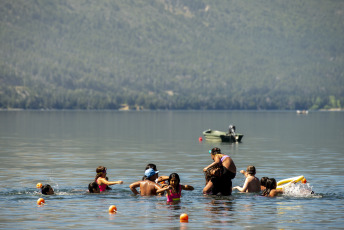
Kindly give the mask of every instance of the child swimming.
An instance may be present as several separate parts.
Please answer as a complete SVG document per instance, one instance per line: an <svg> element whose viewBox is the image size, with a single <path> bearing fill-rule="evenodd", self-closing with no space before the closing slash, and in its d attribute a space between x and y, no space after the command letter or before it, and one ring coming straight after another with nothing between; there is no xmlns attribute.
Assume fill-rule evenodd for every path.
<svg viewBox="0 0 344 230"><path fill-rule="evenodd" d="M239 172L245 175L246 179L244 184L243 187L237 186L234 187L233 190L237 189L238 190L241 192L259 192L261 191L260 182L258 178L256 176L255 178L256 170L254 166L248 166L246 171L242 170Z"/></svg>
<svg viewBox="0 0 344 230"><path fill-rule="evenodd" d="M52 195L54 194L54 190L53 189L49 184L46 184L42 186L41 189L42 194L47 195Z"/></svg>
<svg viewBox="0 0 344 230"><path fill-rule="evenodd" d="M106 169L107 171L106 167L102 166L99 166L96 170L97 175L96 176L94 182L96 182L98 184L100 192L103 192L107 190L107 186L110 185L119 184L123 184L123 181L108 181L106 178L106 173L107 175Z"/></svg>
<svg viewBox="0 0 344 230"><path fill-rule="evenodd" d="M89 183L88 187L89 193L100 193L100 190L98 184L94 181L90 183Z"/></svg>
<svg viewBox="0 0 344 230"><path fill-rule="evenodd" d="M262 177L260 181L261 187L261 191L264 191L266 189L266 185L267 179L270 179L267 177Z"/></svg>
<svg viewBox="0 0 344 230"><path fill-rule="evenodd" d="M275 179L273 178L269 178L267 181L266 185L266 189L263 191L262 196L273 197L277 196L278 194L282 194L283 192L282 190L278 190L276 189L277 187L277 183Z"/></svg>
<svg viewBox="0 0 344 230"><path fill-rule="evenodd" d="M168 179L168 183L169 185L157 191L158 193L166 191L167 193L166 195L168 203L180 201L181 193L182 190L194 190L194 188L192 186L188 185L181 185L180 182L180 178L178 174L176 173L171 173Z"/></svg>

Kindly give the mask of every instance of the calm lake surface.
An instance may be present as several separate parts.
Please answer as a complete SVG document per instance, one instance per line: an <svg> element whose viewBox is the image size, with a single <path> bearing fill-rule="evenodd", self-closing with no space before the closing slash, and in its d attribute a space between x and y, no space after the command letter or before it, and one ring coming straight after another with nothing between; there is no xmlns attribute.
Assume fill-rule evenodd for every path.
<svg viewBox="0 0 344 230"><path fill-rule="evenodd" d="M244 228L303 229L344 228L344 112L311 112L306 115L299 115L292 111L144 111L137 112L103 111L0 111L0 229L108 229L113 228L136 229L149 228L153 229L172 228L183 229L210 228L214 229L223 228L240 229ZM256 194L243 194L235 191L231 197L203 196L202 192L205 182L202 169L212 162L208 150L216 146L233 158L238 170L245 169L249 165L254 165L257 170L257 177L269 176L279 180L303 174L308 181L307 185L297 184L294 189L283 195L275 198L262 197ZM130 184L141 179L147 163L155 163L160 171L159 175L168 175L174 171L180 175L182 184L188 184L195 187L195 191L183 191L181 202L175 205L166 205L166 197L146 197L134 196L129 188ZM203 131L209 128L226 131L229 124L235 124L238 132L245 135L241 144L229 144L197 141ZM112 186L113 190L103 194L88 194L87 185L95 178L95 169L100 165L107 166L109 180L123 180L125 184ZM35 187L38 182L52 185L56 194L51 196L42 196ZM239 173L233 181L233 186L242 186L245 178ZM180 213L188 213L189 223L179 223ZM109 205L117 205L118 214L108 214ZM46 200L46 205L37 206L36 202L41 196ZM316 194L310 195L312 189Z"/></svg>

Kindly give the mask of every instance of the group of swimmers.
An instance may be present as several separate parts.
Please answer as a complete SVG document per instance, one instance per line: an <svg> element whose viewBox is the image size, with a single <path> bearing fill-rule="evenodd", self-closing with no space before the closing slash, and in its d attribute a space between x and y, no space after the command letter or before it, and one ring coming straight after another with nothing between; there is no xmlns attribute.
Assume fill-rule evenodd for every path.
<svg viewBox="0 0 344 230"><path fill-rule="evenodd" d="M263 196L273 197L284 192L281 190L276 190L277 185L276 180L273 178L262 177L260 181L255 175L256 171L255 166L248 166L246 171L242 170L240 171L246 178L243 187L238 186L232 187L232 179L234 179L236 175L236 167L231 157L221 153L220 149L216 147L209 151L214 162L203 169L205 176L206 184L203 190L203 194L219 195L226 196L231 195L233 189L242 192L250 192L257 193L262 192ZM129 187L132 192L136 195L140 194L142 196L163 195L166 191L167 202L175 202L180 200L182 190L194 190L193 186L180 184L180 178L177 173L173 173L168 176L161 176L159 177L157 168L155 164L148 164L145 169L144 175L142 180L132 183ZM107 168L103 166L99 166L96 170L96 176L93 182L89 184L88 189L90 193L99 193L111 190L110 185L123 184L123 181L109 181L107 174ZM49 195L55 194L50 185L45 185L41 188L42 194ZM136 189L139 188L139 193Z"/></svg>

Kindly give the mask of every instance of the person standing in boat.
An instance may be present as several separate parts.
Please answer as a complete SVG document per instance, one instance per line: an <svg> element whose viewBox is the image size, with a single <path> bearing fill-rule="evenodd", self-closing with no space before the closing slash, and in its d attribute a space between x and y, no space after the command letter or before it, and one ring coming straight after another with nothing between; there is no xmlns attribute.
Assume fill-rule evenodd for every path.
<svg viewBox="0 0 344 230"><path fill-rule="evenodd" d="M216 147L209 151L211 153L211 157L214 162L203 169L204 173L205 172L211 167L217 164L221 164L223 172L220 177L217 177L212 179L208 182L203 190L203 193L207 194L207 193L211 192L215 195L218 194L225 195L223 196L231 195L232 189L232 179L234 179L236 175L236 167L234 162L230 156L222 154L220 149Z"/></svg>
<svg viewBox="0 0 344 230"><path fill-rule="evenodd" d="M235 137L236 133L235 135L235 131L236 127L233 125L229 125L229 129L228 134L234 136Z"/></svg>

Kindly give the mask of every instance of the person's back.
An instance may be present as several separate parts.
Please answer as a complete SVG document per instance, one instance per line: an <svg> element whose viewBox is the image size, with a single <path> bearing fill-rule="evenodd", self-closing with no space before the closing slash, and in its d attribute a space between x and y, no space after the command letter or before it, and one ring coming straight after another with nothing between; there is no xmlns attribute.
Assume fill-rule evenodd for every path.
<svg viewBox="0 0 344 230"><path fill-rule="evenodd" d="M243 187L237 186L234 187L233 190L236 189L240 191L241 192L261 192L260 181L256 176L255 178L256 170L254 166L248 166L246 171L242 170L240 172L245 175L246 179L244 184Z"/></svg>
<svg viewBox="0 0 344 230"><path fill-rule="evenodd" d="M154 182L158 177L158 172L160 171L153 171L155 170L150 168L145 171L145 173L146 179L142 181L138 181L131 184L130 187L131 191L136 195L140 194L142 196L148 196L157 195L157 190L161 189L161 188L158 184ZM140 187L140 193L135 189L138 187Z"/></svg>
<svg viewBox="0 0 344 230"><path fill-rule="evenodd" d="M157 190L160 189L156 183L147 179L145 180L140 182L140 195L143 196L148 196L157 195Z"/></svg>
<svg viewBox="0 0 344 230"><path fill-rule="evenodd" d="M249 175L251 176L248 176L246 180L248 180L247 191L248 192L260 192L261 190L260 186L260 182L258 178L253 175Z"/></svg>

